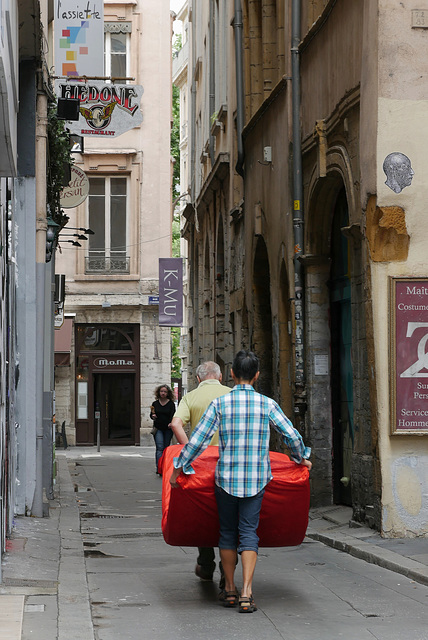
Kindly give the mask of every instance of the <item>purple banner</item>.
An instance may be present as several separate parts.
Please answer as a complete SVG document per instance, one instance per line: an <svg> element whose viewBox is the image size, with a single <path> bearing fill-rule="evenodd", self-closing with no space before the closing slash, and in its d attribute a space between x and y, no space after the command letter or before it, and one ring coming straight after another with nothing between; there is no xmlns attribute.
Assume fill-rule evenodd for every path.
<svg viewBox="0 0 428 640"><path fill-rule="evenodd" d="M392 354L395 361L395 366L393 402L392 433L428 433L428 354L427 350L428 334L428 279L418 278L394 278L392 295L393 305L393 316L394 330L392 336L394 342Z"/></svg>
<svg viewBox="0 0 428 640"><path fill-rule="evenodd" d="M183 265L182 258L159 258L159 326L179 327L183 326Z"/></svg>

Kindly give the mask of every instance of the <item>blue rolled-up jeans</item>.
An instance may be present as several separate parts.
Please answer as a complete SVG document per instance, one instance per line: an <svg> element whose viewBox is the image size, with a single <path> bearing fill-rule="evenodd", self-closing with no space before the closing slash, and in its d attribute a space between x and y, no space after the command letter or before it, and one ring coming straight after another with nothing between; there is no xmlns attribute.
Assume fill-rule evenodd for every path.
<svg viewBox="0 0 428 640"><path fill-rule="evenodd" d="M165 448L169 446L174 432L170 429L166 429L165 431L158 429L155 434L154 437L156 449L156 454L155 452L156 460L156 468Z"/></svg>
<svg viewBox="0 0 428 640"><path fill-rule="evenodd" d="M219 549L237 549L238 553L248 550L254 551L258 554L258 546L259 538L257 534L257 530L259 523L260 512L265 489L263 488L259 493L254 496L243 498L234 496L226 492L221 488L215 485L215 493L219 516L220 528Z"/></svg>

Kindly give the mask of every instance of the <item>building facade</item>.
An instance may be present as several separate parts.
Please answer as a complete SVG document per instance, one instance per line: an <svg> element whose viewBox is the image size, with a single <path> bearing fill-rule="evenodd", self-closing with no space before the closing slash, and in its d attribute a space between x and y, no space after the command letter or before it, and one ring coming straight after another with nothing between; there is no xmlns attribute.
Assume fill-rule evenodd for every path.
<svg viewBox="0 0 428 640"><path fill-rule="evenodd" d="M207 357L220 363L226 382L234 353L241 347L253 348L261 360L260 390L278 401L312 448L312 505L351 504L355 520L380 529L384 536L428 535L426 408L424 404L425 287L426 269L424 253L428 240L421 224L425 196L423 123L427 106L424 47L428 13L390 1L302 0L212 0L206 3L188 2L188 16L191 39L188 68L189 142L189 202L183 212L189 256L189 372Z"/></svg>
<svg viewBox="0 0 428 640"><path fill-rule="evenodd" d="M12 2L2 5L2 37L0 45L0 98L2 105L0 120L0 146L2 151L0 165L0 276L1 280L0 313L0 558L5 548L6 536L12 531L14 514L43 515L43 494L48 495L52 485L52 469L44 474L45 463L52 451L52 411L50 411L50 430L45 431L50 407L45 404L50 366L49 349L43 338L48 321L53 327L50 314L45 313L48 299L45 295L45 283L52 273L46 262L46 242L47 220L46 194L47 190L48 103L52 90L47 65L47 35L49 15L47 2ZM50 436L50 446L45 444L45 435Z"/></svg>
<svg viewBox="0 0 428 640"><path fill-rule="evenodd" d="M149 416L155 388L160 384L170 384L171 372L170 329L159 327L157 299L159 293L158 258L171 256L171 168L170 151L171 95L171 17L167 0L156 2L106 2L104 6L105 54L105 75L133 79L123 81L144 86L140 108L144 116L141 125L117 137L99 141L99 137L84 137L84 152L75 154L75 163L89 178L89 196L83 203L66 211L70 219L60 236L56 259L56 273L65 275L65 321L57 333L55 380L56 422L65 424L68 443L91 446L97 442L98 425L101 445L138 444L152 426ZM74 240L72 228L92 230L78 248L68 240Z"/></svg>

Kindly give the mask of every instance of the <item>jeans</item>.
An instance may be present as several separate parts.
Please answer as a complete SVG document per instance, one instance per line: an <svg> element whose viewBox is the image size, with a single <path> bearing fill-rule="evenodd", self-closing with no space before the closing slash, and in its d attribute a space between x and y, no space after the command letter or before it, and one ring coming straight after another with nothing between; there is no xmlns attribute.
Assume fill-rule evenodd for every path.
<svg viewBox="0 0 428 640"><path fill-rule="evenodd" d="M259 493L254 496L243 498L237 497L229 494L216 485L215 490L219 516L220 528L219 549L237 549L238 553L248 550L258 552L258 545L259 539L257 535L257 531L262 501L265 489L263 488Z"/></svg>
<svg viewBox="0 0 428 640"><path fill-rule="evenodd" d="M170 445L171 440L173 436L173 431L169 428L164 431L158 429L154 437L156 448L156 468L163 453L164 449Z"/></svg>
<svg viewBox="0 0 428 640"><path fill-rule="evenodd" d="M205 547L204 548L198 547L198 553L197 564L201 566L202 570L207 574L211 574L214 572L216 564L215 561L215 552L213 548L209 548Z"/></svg>

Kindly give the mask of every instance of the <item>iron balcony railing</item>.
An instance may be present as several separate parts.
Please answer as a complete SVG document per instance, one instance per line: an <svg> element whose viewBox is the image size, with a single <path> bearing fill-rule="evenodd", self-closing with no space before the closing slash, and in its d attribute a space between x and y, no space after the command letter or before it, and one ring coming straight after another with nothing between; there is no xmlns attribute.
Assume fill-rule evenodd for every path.
<svg viewBox="0 0 428 640"><path fill-rule="evenodd" d="M130 258L127 256L112 256L108 257L104 256L89 256L85 258L85 274L130 274Z"/></svg>

